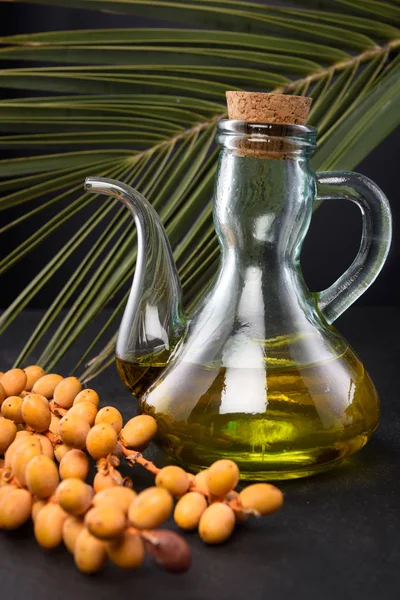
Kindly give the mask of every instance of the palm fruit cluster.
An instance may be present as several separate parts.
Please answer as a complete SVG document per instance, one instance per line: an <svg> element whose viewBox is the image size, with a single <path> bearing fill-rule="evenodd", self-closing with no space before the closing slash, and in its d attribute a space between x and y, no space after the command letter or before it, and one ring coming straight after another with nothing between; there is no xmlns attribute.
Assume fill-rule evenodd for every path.
<svg viewBox="0 0 400 600"><path fill-rule="evenodd" d="M237 465L229 460L220 460L194 476L178 466L170 465L159 468L143 457L143 451L156 434L157 424L153 417L144 414L134 417L124 424L121 413L111 405L99 409L100 398L94 389L84 389L77 378L45 373L39 366L33 365L23 369L12 369L0 375L0 486L0 529L13 530L32 519L35 538L42 549L51 550L62 544L72 553L77 567L82 573L91 574L102 569L109 560L122 569L137 569L147 555L160 567L172 572L184 572L190 567L191 555L187 542L176 532L160 528L171 517L183 531L196 530L206 544L218 544L228 540L237 523L243 523L250 516L259 517L277 511L283 504L283 495L275 486L263 483L253 484L237 492L240 475ZM119 469L123 460L130 466L140 465L155 475L154 485L138 493L133 488L132 479L122 475ZM90 467L94 460L97 472L90 484Z"/></svg>

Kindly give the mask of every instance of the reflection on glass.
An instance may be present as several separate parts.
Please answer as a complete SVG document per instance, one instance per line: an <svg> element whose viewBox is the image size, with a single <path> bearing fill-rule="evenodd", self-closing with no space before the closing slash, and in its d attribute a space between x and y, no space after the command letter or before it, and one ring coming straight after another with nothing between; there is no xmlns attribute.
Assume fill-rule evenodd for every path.
<svg viewBox="0 0 400 600"><path fill-rule="evenodd" d="M124 382L140 401L142 410L155 416L158 423L158 442L174 459L195 471L220 458L231 458L238 463L244 477L258 479L299 477L321 471L364 446L378 424L379 406L377 394L359 359L331 324L372 282L383 265L390 243L390 212L385 197L372 183L355 174L313 174L309 160L317 135L313 129L297 126L248 124L238 121L220 122L218 140L222 147L214 197L214 223L221 250L220 264L211 288L192 311L184 311L180 282L168 239L153 207L137 192L120 183L102 179L88 180L89 189L114 195L132 209L138 232L138 253L135 278L119 332L117 346L117 365ZM327 290L312 294L305 284L300 265L301 246L309 225L317 182L323 198L351 198L362 208L364 231L360 252L346 273ZM195 293L203 284L191 279Z"/></svg>

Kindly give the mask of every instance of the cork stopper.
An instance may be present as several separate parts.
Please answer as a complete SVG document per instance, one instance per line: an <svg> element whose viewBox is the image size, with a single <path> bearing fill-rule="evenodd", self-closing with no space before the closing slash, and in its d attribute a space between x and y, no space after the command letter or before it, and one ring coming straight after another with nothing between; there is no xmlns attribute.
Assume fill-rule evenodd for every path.
<svg viewBox="0 0 400 600"><path fill-rule="evenodd" d="M240 120L252 123L269 123L290 124L305 125L313 98L306 97L269 93L235 91L227 91L226 94L228 110L228 118L232 120Z"/></svg>
<svg viewBox="0 0 400 600"><path fill-rule="evenodd" d="M231 91L226 91L228 111L228 119L244 121L253 124L305 125L313 98L270 93ZM272 137L266 141L256 136L247 136L235 141L236 147L234 151L237 156L245 156L255 158L281 160L293 160L293 144L289 138L279 137Z"/></svg>

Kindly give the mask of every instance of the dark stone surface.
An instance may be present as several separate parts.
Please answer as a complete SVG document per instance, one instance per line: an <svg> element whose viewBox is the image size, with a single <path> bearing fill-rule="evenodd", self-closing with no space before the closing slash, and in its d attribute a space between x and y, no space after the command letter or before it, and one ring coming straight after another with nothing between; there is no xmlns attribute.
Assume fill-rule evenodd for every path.
<svg viewBox="0 0 400 600"><path fill-rule="evenodd" d="M336 323L363 360L377 387L382 401L382 417L379 429L368 445L357 455L332 472L313 478L282 483L286 496L285 508L277 515L240 526L228 543L220 547L205 547L195 534L186 536L193 550L193 566L186 575L169 575L148 563L136 572L122 572L110 565L101 575L89 578L83 576L75 569L71 556L63 549L47 553L36 545L29 525L14 533L0 533L0 600L35 600L128 599L149 600L204 599L231 600L242 599L263 600L269 598L280 600L299 599L318 600L394 598L398 596L400 584L400 402L398 381L400 376L399 353L400 309L388 307L354 307ZM111 367L94 382L103 402L117 405L127 418L135 412L134 403ZM1 339L0 362L2 369L10 367L32 326L34 315L26 312ZM144 485L147 478L138 470L133 472L135 484Z"/></svg>

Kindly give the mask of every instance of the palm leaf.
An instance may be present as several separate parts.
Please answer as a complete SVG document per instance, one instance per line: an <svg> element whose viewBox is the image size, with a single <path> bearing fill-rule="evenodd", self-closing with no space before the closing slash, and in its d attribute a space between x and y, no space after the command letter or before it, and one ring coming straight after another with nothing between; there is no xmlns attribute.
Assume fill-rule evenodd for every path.
<svg viewBox="0 0 400 600"><path fill-rule="evenodd" d="M74 253L81 253L92 233L97 236L75 273L69 276L22 349L16 364L21 364L42 345L40 363L46 368L52 368L116 295L117 303L106 322L101 324L77 363L77 369L95 352L82 376L89 380L112 362L116 330L135 265L135 232L127 212L116 208L112 199L99 204L95 197L79 193L85 175L114 176L139 188L155 206L171 240L188 307L193 306L210 283L218 260L218 246L212 224L211 199L217 152L213 144L216 121L225 115L225 89L250 89L312 96L314 100L309 122L320 129L319 144L313 159L314 169L352 169L399 124L400 73L400 7L397 1L357 0L299 0L283 6L236 0L62 0L41 0L41 4L116 12L128 15L154 16L172 27L66 31L0 37L0 58L19 65L0 71L0 89L32 91L34 96L0 101L0 147L31 152L31 156L19 158L14 155L0 161L0 211L24 204L22 215L4 225L0 232L16 227L52 206L59 207L56 213L0 261L0 272L6 271L41 244L50 242L62 226L75 231L66 245L55 253L0 318L0 331L4 331ZM43 341L58 320L58 326L43 349ZM60 320L60 311L71 304ZM103 351L94 352L103 343Z"/></svg>

